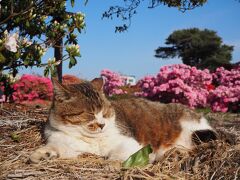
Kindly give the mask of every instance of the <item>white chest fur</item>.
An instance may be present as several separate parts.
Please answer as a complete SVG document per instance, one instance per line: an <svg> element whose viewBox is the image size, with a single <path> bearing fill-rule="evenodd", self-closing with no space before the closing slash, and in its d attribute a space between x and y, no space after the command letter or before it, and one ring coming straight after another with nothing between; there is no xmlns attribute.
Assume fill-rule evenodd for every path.
<svg viewBox="0 0 240 180"><path fill-rule="evenodd" d="M132 154L137 151L142 147L134 138L125 136L121 134L119 130L116 126L114 116L112 119L108 119L106 126L103 132L95 134L88 134L82 127L74 125L64 125L57 123L54 119L50 117L50 123L52 127L58 129L58 131L53 131L47 128L45 132L48 137L48 145L53 146L57 149L59 154L61 158L75 157L85 152L107 157L111 159L125 160Z"/></svg>

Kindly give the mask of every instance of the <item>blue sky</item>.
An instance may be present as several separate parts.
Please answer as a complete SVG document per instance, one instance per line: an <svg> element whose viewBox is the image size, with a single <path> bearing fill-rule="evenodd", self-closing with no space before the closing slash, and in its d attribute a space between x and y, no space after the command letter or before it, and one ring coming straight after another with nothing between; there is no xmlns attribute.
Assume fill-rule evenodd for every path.
<svg viewBox="0 0 240 180"><path fill-rule="evenodd" d="M233 58L233 62L240 61L240 3L235 0L210 0L202 7L183 13L174 8L169 8L165 6L160 6L151 10L147 8L147 0L138 8L137 13L132 20L131 26L126 33L114 33L115 27L122 22L114 18L113 20L101 19L103 13L109 6L118 4L121 0L96 0L98 1L89 0L87 6L83 6L83 1L75 0L75 9L68 6L69 10L83 12L86 16L86 32L79 35L78 38L82 57L78 59L78 64L70 70L67 67L67 63L64 64L63 74L72 74L82 78L90 80L95 77L98 77L102 69L109 69L113 71L131 75L135 75L138 79L146 75L152 74L156 74L161 66L169 64L182 63L180 59L163 60L154 57L154 50L159 46L164 45L165 39L175 30L195 27L203 29L206 28L216 31L226 44L234 46ZM42 74L42 69L30 69L22 71L25 73L35 73ZM44 57L45 60L53 56L53 51L50 50Z"/></svg>

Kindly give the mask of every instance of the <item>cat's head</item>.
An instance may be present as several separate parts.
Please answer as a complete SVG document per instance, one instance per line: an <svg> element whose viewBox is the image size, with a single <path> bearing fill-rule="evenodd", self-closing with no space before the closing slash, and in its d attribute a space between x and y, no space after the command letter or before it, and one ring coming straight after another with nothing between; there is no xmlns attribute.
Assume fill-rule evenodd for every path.
<svg viewBox="0 0 240 180"><path fill-rule="evenodd" d="M51 110L51 113L54 117L56 119L67 125L75 125L82 128L86 132L91 134L103 132L107 126L110 122L114 115L114 111L109 101L105 97L103 91L103 81L101 78L97 78L89 82L83 82L79 84L74 84L66 86L60 84L57 80L53 79L54 94L53 103Z"/></svg>

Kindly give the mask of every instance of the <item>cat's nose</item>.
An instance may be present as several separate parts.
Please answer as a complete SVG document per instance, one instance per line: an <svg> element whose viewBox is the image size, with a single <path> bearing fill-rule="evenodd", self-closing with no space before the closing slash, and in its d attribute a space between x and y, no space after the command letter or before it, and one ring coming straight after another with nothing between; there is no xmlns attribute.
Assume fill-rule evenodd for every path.
<svg viewBox="0 0 240 180"><path fill-rule="evenodd" d="M98 125L102 130L103 128L105 125L106 124L101 124L99 123Z"/></svg>

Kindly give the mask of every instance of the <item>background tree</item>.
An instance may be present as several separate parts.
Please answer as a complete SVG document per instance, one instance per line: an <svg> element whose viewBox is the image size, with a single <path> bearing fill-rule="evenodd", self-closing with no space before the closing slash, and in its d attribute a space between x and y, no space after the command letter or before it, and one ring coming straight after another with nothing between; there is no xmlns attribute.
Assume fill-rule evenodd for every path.
<svg viewBox="0 0 240 180"><path fill-rule="evenodd" d="M77 44L77 34L76 30L80 33L85 26L84 17L83 13L74 13L66 11L66 4L67 0L23 0L19 1L5 0L0 2L0 72L6 70L10 71L14 76L17 74L20 67L45 66L44 74L47 76L50 72L54 74L56 65L58 70L58 77L61 81L62 69L62 62L65 60L70 59L69 64L69 69L77 63L76 57L80 56L79 46ZM47 64L42 62L42 57L47 50L52 47L54 48L54 58L49 60ZM66 47L66 52L63 56L63 48ZM71 0L71 5L74 6L74 0Z"/></svg>
<svg viewBox="0 0 240 180"><path fill-rule="evenodd" d="M160 47L155 50L155 57L164 59L178 57L182 59L183 63L191 66L195 66L198 68L208 68L212 70L217 67L226 65L230 64L232 57L233 46L230 46L223 44L221 37L218 36L216 32L208 29L201 30L197 28L187 29L179 30L175 31L166 39L165 44L169 46L165 47Z"/></svg>
<svg viewBox="0 0 240 180"><path fill-rule="evenodd" d="M133 15L137 13L137 9L141 4L144 0L123 0L123 5L121 5L111 6L108 10L104 12L102 18L106 18L111 19L114 17L120 18L123 22L127 22L121 25L116 27L115 32L121 32L126 31L131 24L131 20L133 16ZM184 12L188 10L191 10L197 7L203 6L207 1L208 0L148 0L149 3L148 8L152 9L160 5L165 5L169 7L177 8L182 12Z"/></svg>

